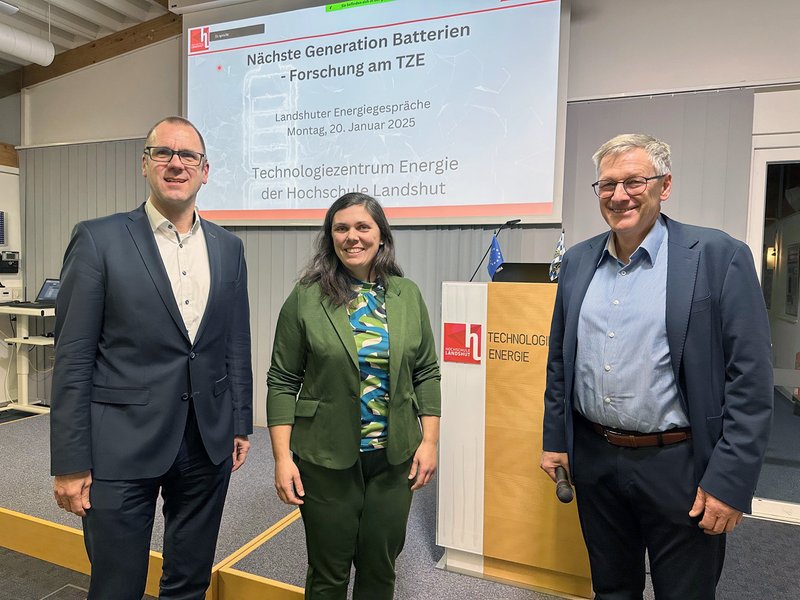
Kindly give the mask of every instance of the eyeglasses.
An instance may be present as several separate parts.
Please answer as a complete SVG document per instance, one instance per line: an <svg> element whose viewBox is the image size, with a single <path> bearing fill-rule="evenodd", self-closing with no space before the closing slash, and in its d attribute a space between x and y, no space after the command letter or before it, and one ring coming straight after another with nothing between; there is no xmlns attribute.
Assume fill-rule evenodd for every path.
<svg viewBox="0 0 800 600"><path fill-rule="evenodd" d="M636 196L642 194L646 189L649 181L664 178L666 174L649 177L632 177L623 181L603 180L597 181L591 185L595 193L600 199L607 199L612 197L616 191L618 185L622 184L625 192L630 196Z"/></svg>
<svg viewBox="0 0 800 600"><path fill-rule="evenodd" d="M177 155L182 164L186 166L199 166L205 154L189 150L176 150L166 147L155 147L149 146L144 148L144 153L150 157L153 161L161 163L169 163L172 159L174 155Z"/></svg>

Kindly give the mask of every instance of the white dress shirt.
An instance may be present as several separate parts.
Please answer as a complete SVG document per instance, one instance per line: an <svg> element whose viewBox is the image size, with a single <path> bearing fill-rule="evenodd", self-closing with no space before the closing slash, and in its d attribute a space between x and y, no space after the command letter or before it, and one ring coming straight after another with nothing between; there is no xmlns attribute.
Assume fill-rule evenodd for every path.
<svg viewBox="0 0 800 600"><path fill-rule="evenodd" d="M170 282L174 297L190 339L193 344L207 304L210 287L210 270L206 243L199 216L195 210L193 225L188 233L179 234L176 227L156 209L148 198L145 208L161 258Z"/></svg>

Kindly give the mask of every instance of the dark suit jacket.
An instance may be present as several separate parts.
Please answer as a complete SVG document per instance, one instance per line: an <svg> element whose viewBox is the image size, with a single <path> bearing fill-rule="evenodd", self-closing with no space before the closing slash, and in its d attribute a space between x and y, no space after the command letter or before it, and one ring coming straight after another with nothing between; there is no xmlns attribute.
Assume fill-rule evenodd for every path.
<svg viewBox="0 0 800 600"><path fill-rule="evenodd" d="M190 341L180 314L143 205L133 211L78 223L66 250L56 310L56 359L53 378L51 417L51 468L54 475L92 470L94 477L105 479L134 479L160 476L172 465L181 443L191 394L203 443L212 461L217 465L232 452L234 435L252 433L252 383L247 276L242 243L236 236L207 221L201 222L208 249L211 282L207 306L193 345Z"/></svg>
<svg viewBox="0 0 800 600"><path fill-rule="evenodd" d="M683 407L690 421L697 483L707 492L741 511L749 512L770 430L773 394L770 331L764 301L749 248L721 231L682 224L665 217L668 233L666 328L673 369ZM573 461L573 384L577 339L578 320L583 299L609 235L604 233L570 248L563 258L551 331L545 400L544 450L569 453L572 471L580 469Z"/></svg>
<svg viewBox="0 0 800 600"><path fill-rule="evenodd" d="M360 408L360 380L357 351L353 331L345 305L333 308L322 296L318 285L306 286L298 284L284 303L277 323L271 365L268 375L267 414L269 426L292 424L291 450L302 459L331 469L344 469L353 465L358 458L361 435ZM411 457L421 441L419 415L440 416L440 374L428 313L418 287L408 279L392 276L387 284L386 305L389 334L389 400L387 457L390 463L399 464Z"/></svg>

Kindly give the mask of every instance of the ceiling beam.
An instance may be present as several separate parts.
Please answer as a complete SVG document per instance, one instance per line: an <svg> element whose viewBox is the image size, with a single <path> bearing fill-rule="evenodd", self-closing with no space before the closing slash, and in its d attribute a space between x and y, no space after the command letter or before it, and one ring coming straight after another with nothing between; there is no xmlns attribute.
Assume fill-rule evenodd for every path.
<svg viewBox="0 0 800 600"><path fill-rule="evenodd" d="M0 165L8 166L16 168L19 168L18 156L15 147L12 145L4 143L0 143Z"/></svg>
<svg viewBox="0 0 800 600"><path fill-rule="evenodd" d="M0 98L4 98L18 93L21 91L22 75L23 69L21 68L0 75Z"/></svg>
<svg viewBox="0 0 800 600"><path fill-rule="evenodd" d="M52 64L46 67L31 64L0 76L0 99L20 92L22 88L28 87L114 57L182 34L182 16L169 13L160 17L110 35L103 38L57 55Z"/></svg>
<svg viewBox="0 0 800 600"><path fill-rule="evenodd" d="M137 21L143 21L148 19L148 10L144 9L139 5L131 3L126 0L95 0L99 3L111 9Z"/></svg>
<svg viewBox="0 0 800 600"><path fill-rule="evenodd" d="M22 87L28 87L114 57L182 34L182 17L168 13L162 16L129 28L57 55L51 65L44 67L32 64L23 67Z"/></svg>
<svg viewBox="0 0 800 600"><path fill-rule="evenodd" d="M44 38L48 29L48 23L78 37L88 40L97 39L99 28L92 23L54 6L52 8L43 0L30 0L24 4L20 4L19 14L29 16L42 22L44 34L39 35Z"/></svg>
<svg viewBox="0 0 800 600"><path fill-rule="evenodd" d="M168 13L159 17L70 50L57 54L52 64L47 67L31 64L7 73L0 75L0 99L20 92L22 88L28 87L114 57L182 34L182 16Z"/></svg>
<svg viewBox="0 0 800 600"><path fill-rule="evenodd" d="M46 26L43 27L41 23L29 17L25 16L12 18L0 15L0 23L4 24L29 34L44 39L48 38L56 47L60 47L64 49L74 47L75 45L75 36L67 33L58 28L53 28L48 37L48 32Z"/></svg>
<svg viewBox="0 0 800 600"><path fill-rule="evenodd" d="M127 19L125 15L121 13L109 10L102 6L98 6L97 2L89 2L86 0L49 0L49 3L53 6L72 13L83 19L97 24L111 32L116 31L126 24Z"/></svg>

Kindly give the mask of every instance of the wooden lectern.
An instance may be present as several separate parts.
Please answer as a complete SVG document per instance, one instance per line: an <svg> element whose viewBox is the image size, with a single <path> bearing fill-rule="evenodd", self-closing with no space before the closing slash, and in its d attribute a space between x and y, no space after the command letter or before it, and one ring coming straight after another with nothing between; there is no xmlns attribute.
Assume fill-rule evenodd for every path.
<svg viewBox="0 0 800 600"><path fill-rule="evenodd" d="M574 502L565 506L556 499L554 482L538 467L542 446L542 417L550 323L557 285L553 283L444 283L442 298L442 423L438 488L437 543L447 549L442 561L446 569L502 581L566 597L590 598L592 594L588 559Z"/></svg>

